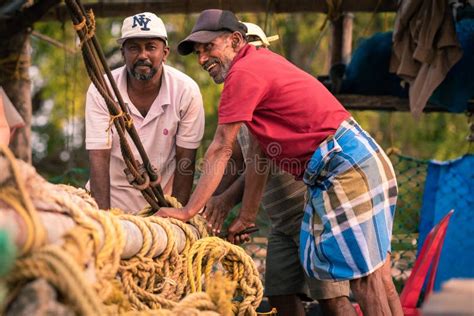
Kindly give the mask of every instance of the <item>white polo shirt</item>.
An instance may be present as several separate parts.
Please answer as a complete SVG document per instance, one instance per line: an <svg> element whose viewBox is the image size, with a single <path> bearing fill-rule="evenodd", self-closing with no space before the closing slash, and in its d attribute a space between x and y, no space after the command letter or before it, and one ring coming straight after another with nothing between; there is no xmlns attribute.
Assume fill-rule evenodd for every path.
<svg viewBox="0 0 474 316"><path fill-rule="evenodd" d="M202 97L198 86L195 81L183 73L167 65L163 65L163 76L159 93L146 116L142 116L138 109L131 102L127 92L127 70L124 66L111 72L113 76L124 101L128 106L135 127L147 154L153 166L157 168L162 178L161 186L166 194L171 194L176 163L175 156L177 146L189 149L194 149L198 148L202 139L204 130L204 113ZM110 116L104 100L92 83L87 92L85 117L86 125L86 150L111 149L110 172L110 184L111 206L119 208L129 213L135 213L142 209L147 203L140 192L129 184L123 171L126 167L121 154L118 134L114 126L108 134ZM136 158L141 161L139 154L132 141L127 135L128 140Z"/></svg>

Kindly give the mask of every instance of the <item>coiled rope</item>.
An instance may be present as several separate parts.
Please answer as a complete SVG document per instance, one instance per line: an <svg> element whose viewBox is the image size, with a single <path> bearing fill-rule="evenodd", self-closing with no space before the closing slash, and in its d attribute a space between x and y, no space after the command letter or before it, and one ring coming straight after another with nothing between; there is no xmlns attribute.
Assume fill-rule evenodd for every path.
<svg viewBox="0 0 474 316"><path fill-rule="evenodd" d="M153 216L143 217L99 210L93 199L83 190L64 185L52 185L39 176L32 167L20 160L15 160L8 148L0 147L0 164L7 173L0 175L0 208L6 205L15 211L27 225L25 233L28 247L24 247L12 270L6 277L9 293L15 293L17 288L29 280L44 278L60 292L62 298L80 315L132 315L136 313L155 315L187 314L183 311L195 311L197 315L213 313L224 315L256 315L255 309L262 299L262 286L252 259L240 248L216 237L197 239L195 229L200 236L206 236L205 222L198 217L188 224L182 222ZM45 245L45 231L50 227L44 227L38 216L38 210L46 210L67 215L77 224L61 238L60 243ZM137 254L127 260L122 257L126 239L123 224L124 220L133 223L140 231L143 242ZM159 240L154 225L163 228L167 238L165 249L155 257ZM184 247L179 254L176 237L176 229L182 230L185 240ZM221 279L215 275L216 271L223 271Z"/></svg>

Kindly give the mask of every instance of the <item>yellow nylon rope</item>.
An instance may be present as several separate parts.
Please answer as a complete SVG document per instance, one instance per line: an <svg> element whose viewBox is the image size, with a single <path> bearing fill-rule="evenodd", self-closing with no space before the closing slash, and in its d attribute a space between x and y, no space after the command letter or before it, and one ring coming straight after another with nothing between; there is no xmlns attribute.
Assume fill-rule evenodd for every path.
<svg viewBox="0 0 474 316"><path fill-rule="evenodd" d="M45 232L37 216L36 211L25 189L24 183L20 175L20 172L16 163L10 163L9 166L13 176L14 186L7 188L1 188L0 193L0 198L8 204L12 206L23 219L27 227L27 233L26 240L20 253L25 253L43 244L45 240ZM13 154L7 146L0 144L0 151L9 162L14 162L16 159Z"/></svg>

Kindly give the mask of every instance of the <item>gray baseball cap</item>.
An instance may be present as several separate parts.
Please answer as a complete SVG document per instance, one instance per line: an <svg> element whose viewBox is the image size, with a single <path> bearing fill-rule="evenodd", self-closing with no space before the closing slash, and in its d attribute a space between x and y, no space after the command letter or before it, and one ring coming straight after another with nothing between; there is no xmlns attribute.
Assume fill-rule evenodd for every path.
<svg viewBox="0 0 474 316"><path fill-rule="evenodd" d="M229 10L209 9L201 12L196 23L193 28L190 35L180 42L178 46L178 53L181 55L188 55L193 51L195 43L209 43L217 37L227 32L233 32L237 31L245 35L247 31L247 27L237 19L237 17Z"/></svg>

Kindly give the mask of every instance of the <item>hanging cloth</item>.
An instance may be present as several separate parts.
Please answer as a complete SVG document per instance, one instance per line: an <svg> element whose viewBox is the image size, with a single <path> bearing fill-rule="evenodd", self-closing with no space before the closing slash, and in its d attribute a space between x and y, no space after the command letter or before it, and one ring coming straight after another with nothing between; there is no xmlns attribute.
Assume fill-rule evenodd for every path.
<svg viewBox="0 0 474 316"><path fill-rule="evenodd" d="M451 67L458 62L462 55L462 50L456 36L453 19L447 0L405 0L400 3L396 18L393 36L393 50L390 65L390 72L396 73L409 84L409 99L411 111L416 118L420 116L429 98L438 85L443 81Z"/></svg>

